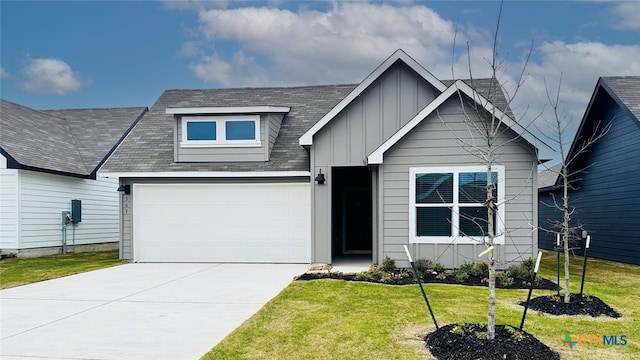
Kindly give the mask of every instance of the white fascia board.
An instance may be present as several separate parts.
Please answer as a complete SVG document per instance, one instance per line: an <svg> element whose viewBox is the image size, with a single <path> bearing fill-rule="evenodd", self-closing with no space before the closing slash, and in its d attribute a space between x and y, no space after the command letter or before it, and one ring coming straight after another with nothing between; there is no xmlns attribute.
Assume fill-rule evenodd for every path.
<svg viewBox="0 0 640 360"><path fill-rule="evenodd" d="M371 73L350 93L330 111L325 115L311 128L299 138L299 144L303 146L310 146L313 142L313 136L319 131L345 108L362 93L388 69L398 60L401 60L424 79L441 92L447 88L444 84L402 50L398 49Z"/></svg>
<svg viewBox="0 0 640 360"><path fill-rule="evenodd" d="M262 171L264 172L254 171L235 172L227 171L177 171L175 172L99 172L99 176L113 178L203 178L207 177L216 178L250 178L273 177L310 177L310 171Z"/></svg>
<svg viewBox="0 0 640 360"><path fill-rule="evenodd" d="M541 162L551 158L554 151L551 147L530 133L523 127L491 103L462 80L457 80L452 84L442 94L429 104L402 128L370 154L367 158L368 164L383 164L383 154L436 109L458 90L465 94L482 106L487 111L491 113L495 107L495 114L504 124L508 126L538 150L538 156Z"/></svg>
<svg viewBox="0 0 640 360"><path fill-rule="evenodd" d="M290 107L262 106L248 106L246 107L199 107L177 108L166 108L166 114L175 115L202 114L236 114L259 113L287 113L290 111Z"/></svg>

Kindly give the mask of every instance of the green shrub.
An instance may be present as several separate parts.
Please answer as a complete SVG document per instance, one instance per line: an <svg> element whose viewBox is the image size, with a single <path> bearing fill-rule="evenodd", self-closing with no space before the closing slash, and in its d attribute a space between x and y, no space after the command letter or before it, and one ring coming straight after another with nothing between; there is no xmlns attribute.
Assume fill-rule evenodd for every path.
<svg viewBox="0 0 640 360"><path fill-rule="evenodd" d="M438 272L436 273L441 273L445 271L445 266L440 263L436 263L433 267L433 271Z"/></svg>
<svg viewBox="0 0 640 360"><path fill-rule="evenodd" d="M469 274L466 272L459 269L458 268L455 272L456 280L461 283L462 283L469 278Z"/></svg>
<svg viewBox="0 0 640 360"><path fill-rule="evenodd" d="M515 278L524 279L524 280L529 279L533 277L533 267L530 267L526 260L521 264L517 265L513 265L508 268L507 271L511 277Z"/></svg>
<svg viewBox="0 0 640 360"><path fill-rule="evenodd" d="M536 260L530 257L529 258L523 261L521 265L521 267L531 274L533 274L534 269Z"/></svg>
<svg viewBox="0 0 640 360"><path fill-rule="evenodd" d="M419 259L414 262L414 264L418 273L422 276L427 276L429 272L433 267L433 263L431 260L425 259Z"/></svg>
<svg viewBox="0 0 640 360"><path fill-rule="evenodd" d="M499 284L505 287L509 287L509 286L513 285L514 281L513 277L511 277L508 271L504 271L506 272L501 272L497 274L496 278L497 278Z"/></svg>
<svg viewBox="0 0 640 360"><path fill-rule="evenodd" d="M475 266L475 264L470 262L465 262L465 263L461 265L458 269L459 272L463 272L469 274L471 274L471 271L472 273Z"/></svg>
<svg viewBox="0 0 640 360"><path fill-rule="evenodd" d="M473 271L470 275L480 277L488 277L489 269L489 267L487 263L481 262L479 263L478 263L474 266Z"/></svg>
<svg viewBox="0 0 640 360"><path fill-rule="evenodd" d="M508 326L506 326L505 329L510 335L512 339L516 340L514 341L519 341L523 340L524 337L522 333L518 330L512 327Z"/></svg>
<svg viewBox="0 0 640 360"><path fill-rule="evenodd" d="M458 335L464 335L465 333L463 327L464 326L457 325L452 328L451 332Z"/></svg>
<svg viewBox="0 0 640 360"><path fill-rule="evenodd" d="M385 256L381 269L383 271L388 273L393 272L395 271L396 267L395 260L392 258L388 256Z"/></svg>

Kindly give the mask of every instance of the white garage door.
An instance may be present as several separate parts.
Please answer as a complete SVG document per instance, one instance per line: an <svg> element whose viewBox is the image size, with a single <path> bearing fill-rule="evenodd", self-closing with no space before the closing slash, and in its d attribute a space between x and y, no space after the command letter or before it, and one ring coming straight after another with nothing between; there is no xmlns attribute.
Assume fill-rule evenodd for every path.
<svg viewBox="0 0 640 360"><path fill-rule="evenodd" d="M281 263L310 263L310 185L306 183L288 183L284 184L138 184L133 187L134 260L142 262L258 262Z"/></svg>

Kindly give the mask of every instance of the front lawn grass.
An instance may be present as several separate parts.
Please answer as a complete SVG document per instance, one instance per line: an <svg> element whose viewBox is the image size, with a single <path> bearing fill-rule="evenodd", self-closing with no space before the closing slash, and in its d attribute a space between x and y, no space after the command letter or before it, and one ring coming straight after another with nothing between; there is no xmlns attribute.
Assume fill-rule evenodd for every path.
<svg viewBox="0 0 640 360"><path fill-rule="evenodd" d="M112 251L70 253L63 255L59 255L31 258L8 258L0 261L0 289L8 288L79 273L108 267L118 265L124 263L119 258L117 249Z"/></svg>
<svg viewBox="0 0 640 360"><path fill-rule="evenodd" d="M417 285L395 286L337 280L315 280L306 282L294 282L252 317L205 355L202 359L430 359L420 338L435 329ZM597 296L621 313L623 318L552 316L529 310L524 329L558 352L566 359L640 359L640 289L640 267L589 258L584 294ZM486 322L487 302L487 288L456 285L428 284L425 287L439 325L467 322L480 323ZM523 308L516 303L526 300L527 290L513 290L497 289L497 323L519 326ZM571 350L562 343L566 332L572 335L627 335L627 346L578 346ZM555 281L555 253L545 251L540 272L542 276ZM571 266L572 274L572 292L579 292L582 261L580 257L573 257ZM556 291L534 290L533 296L550 295Z"/></svg>

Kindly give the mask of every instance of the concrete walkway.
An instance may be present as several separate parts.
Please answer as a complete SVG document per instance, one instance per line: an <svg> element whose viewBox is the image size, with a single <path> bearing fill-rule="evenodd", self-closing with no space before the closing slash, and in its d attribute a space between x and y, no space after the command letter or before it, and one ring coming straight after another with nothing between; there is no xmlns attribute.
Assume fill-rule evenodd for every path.
<svg viewBox="0 0 640 360"><path fill-rule="evenodd" d="M288 285L294 276L307 270L308 265L242 264L128 264L4 290L0 291L0 359L21 360L37 358L58 359L198 359Z"/></svg>

